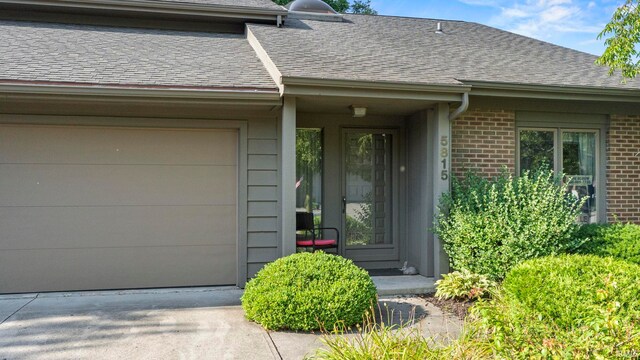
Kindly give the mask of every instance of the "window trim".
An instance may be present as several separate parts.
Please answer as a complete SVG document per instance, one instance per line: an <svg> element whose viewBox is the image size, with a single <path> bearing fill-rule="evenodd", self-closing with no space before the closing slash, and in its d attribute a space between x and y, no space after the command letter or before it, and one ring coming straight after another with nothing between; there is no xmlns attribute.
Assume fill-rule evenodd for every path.
<svg viewBox="0 0 640 360"><path fill-rule="evenodd" d="M559 124L556 126L517 126L516 130L516 176L519 176L521 172L521 156L520 152L521 146L521 131L548 131L554 133L554 174L560 174L563 170L563 154L561 150L562 140L562 135L566 132L570 132L595 133L595 159L596 163L594 176L597 180L598 187L596 190L596 219L598 223L606 223L606 167L606 150L601 141L603 137L602 133L606 130L598 126L581 127L569 126L563 126L566 124Z"/></svg>
<svg viewBox="0 0 640 360"><path fill-rule="evenodd" d="M607 223L607 199L608 195L607 172L607 163L608 159L607 146L607 133L610 121L610 117L607 114L583 112L585 113L570 112L547 111L543 108L537 111L516 111L516 118L515 125L516 129L528 127L529 128L561 128L581 130L599 130L599 161L598 176L602 179L599 190L596 196L599 205L598 221L601 223ZM519 154L516 160L519 167ZM517 130L515 135L519 138ZM516 146L519 148L519 142Z"/></svg>

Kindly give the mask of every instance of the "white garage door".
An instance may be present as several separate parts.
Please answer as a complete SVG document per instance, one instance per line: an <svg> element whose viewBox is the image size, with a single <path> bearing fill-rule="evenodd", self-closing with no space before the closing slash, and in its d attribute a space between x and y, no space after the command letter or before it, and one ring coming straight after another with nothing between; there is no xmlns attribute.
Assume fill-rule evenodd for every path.
<svg viewBox="0 0 640 360"><path fill-rule="evenodd" d="M233 130L149 129L94 127L0 125L0 293L48 291L236 284L237 266L237 132Z"/></svg>

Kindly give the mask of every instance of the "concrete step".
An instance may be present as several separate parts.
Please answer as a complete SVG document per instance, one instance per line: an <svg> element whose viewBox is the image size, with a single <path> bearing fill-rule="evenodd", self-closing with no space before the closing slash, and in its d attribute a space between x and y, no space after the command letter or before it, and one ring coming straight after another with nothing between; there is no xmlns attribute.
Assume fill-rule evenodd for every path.
<svg viewBox="0 0 640 360"><path fill-rule="evenodd" d="M427 277L420 275L402 275L400 276L373 276L372 278L377 288L378 295L382 296L401 295L412 295L434 293L436 288L435 283L436 279L431 277Z"/></svg>

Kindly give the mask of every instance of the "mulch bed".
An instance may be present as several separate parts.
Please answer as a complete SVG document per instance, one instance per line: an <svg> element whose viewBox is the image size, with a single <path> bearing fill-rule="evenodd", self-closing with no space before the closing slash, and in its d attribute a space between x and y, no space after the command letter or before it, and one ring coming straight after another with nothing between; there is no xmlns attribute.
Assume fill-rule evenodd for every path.
<svg viewBox="0 0 640 360"><path fill-rule="evenodd" d="M421 296L422 298L443 310L456 316L460 319L464 320L468 313L470 308L474 303L474 301L466 300L445 300L436 298L433 294L427 294Z"/></svg>

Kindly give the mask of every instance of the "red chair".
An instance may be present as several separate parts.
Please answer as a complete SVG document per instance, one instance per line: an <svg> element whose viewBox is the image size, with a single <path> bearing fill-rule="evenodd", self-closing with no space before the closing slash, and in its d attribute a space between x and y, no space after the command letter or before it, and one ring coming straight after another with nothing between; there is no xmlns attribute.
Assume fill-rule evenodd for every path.
<svg viewBox="0 0 640 360"><path fill-rule="evenodd" d="M315 227L314 216L312 212L296 212L296 248L312 248L312 251L335 248L337 253L339 241L339 232L337 228L327 227ZM335 238L329 237L324 237L325 230L330 230L335 232Z"/></svg>

